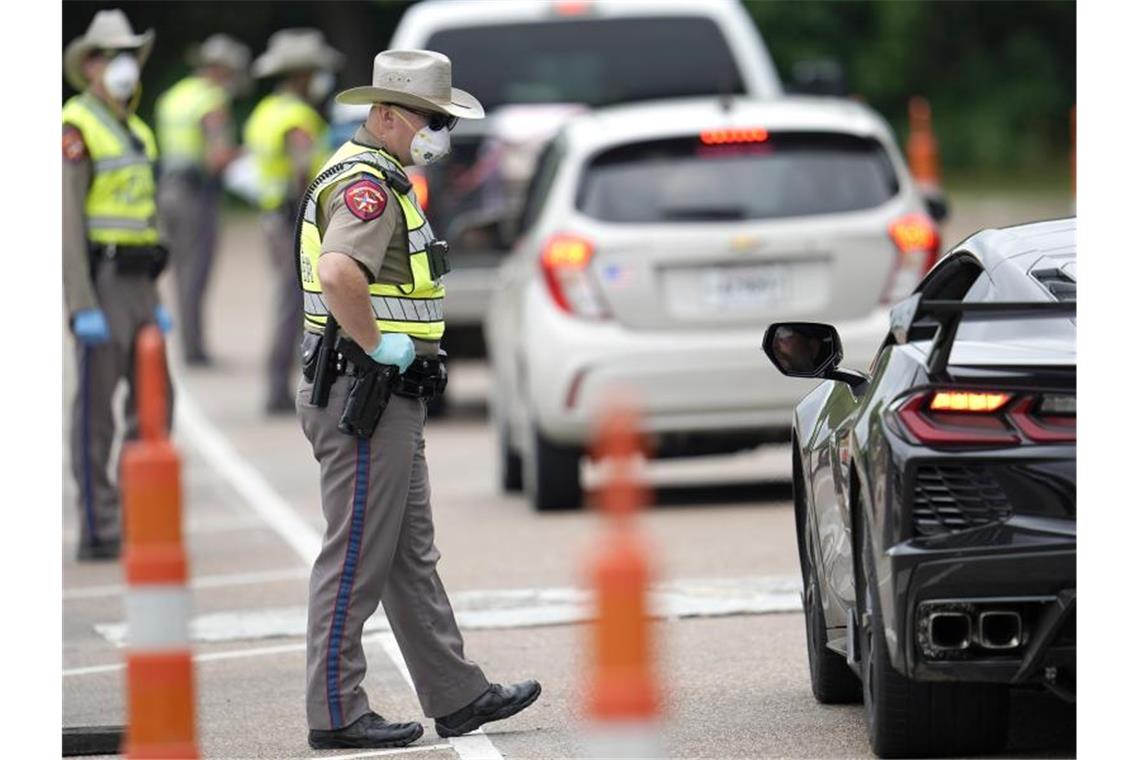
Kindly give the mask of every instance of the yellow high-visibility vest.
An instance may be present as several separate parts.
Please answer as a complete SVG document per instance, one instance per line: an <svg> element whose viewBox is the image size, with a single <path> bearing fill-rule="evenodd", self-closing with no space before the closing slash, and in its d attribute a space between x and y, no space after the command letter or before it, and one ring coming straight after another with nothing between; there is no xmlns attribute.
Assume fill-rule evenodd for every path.
<svg viewBox="0 0 1140 760"><path fill-rule="evenodd" d="M311 176L316 175L327 154L322 148L326 140L327 124L320 114L301 98L293 93L279 92L268 95L258 103L244 127L243 139L254 160L261 190L260 205L265 211L279 208L287 197L293 171L285 140L286 134L293 129L300 129L311 136L314 142L314 152Z"/></svg>
<svg viewBox="0 0 1140 760"><path fill-rule="evenodd" d="M190 76L183 79L168 90L157 100L155 113L158 141L164 167L186 168L190 167L205 168L205 142L201 121L208 114L228 106L229 98L224 88L204 77Z"/></svg>
<svg viewBox="0 0 1140 760"><path fill-rule="evenodd" d="M321 234L317 224L317 210L322 194L339 181L356 176L380 179L399 203L406 224L408 253L413 282L400 284L371 283L369 291L378 329L382 332L399 332L424 341L440 341L445 331L443 308L445 289L441 282L431 278L427 252L428 245L435 237L411 188L406 194L396 191L387 177L396 175L407 179L397 159L382 150L368 147L348 141L328 160L306 192L303 202L299 239L297 243L298 275L304 298L304 324L311 331L322 331L329 313L317 273L317 264L322 245Z"/></svg>
<svg viewBox="0 0 1140 760"><path fill-rule="evenodd" d="M69 99L63 109L63 122L79 129L92 162L94 174L85 202L85 221L88 239L96 243L132 245L153 245L159 240L156 217L154 164L158 155L153 133L137 115L130 113L126 124L121 123L94 95L83 93Z"/></svg>

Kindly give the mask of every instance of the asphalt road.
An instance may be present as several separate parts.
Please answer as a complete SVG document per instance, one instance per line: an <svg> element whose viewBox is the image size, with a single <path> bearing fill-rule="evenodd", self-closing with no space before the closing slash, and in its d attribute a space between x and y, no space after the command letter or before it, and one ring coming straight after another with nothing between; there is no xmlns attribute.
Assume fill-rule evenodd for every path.
<svg viewBox="0 0 1140 760"><path fill-rule="evenodd" d="M248 218L227 223L209 303L209 334L219 365L211 370L176 369L180 385L175 441L184 458L185 528L191 563L200 740L204 756L213 758L378 757L389 753L311 752L305 743L303 616L307 585L306 553L321 530L316 465L294 417L267 419L262 415L262 377L270 294L258 284L269 266L255 226ZM681 607L654 624L659 674L666 708L656 729L660 746L672 757L868 757L861 706L827 707L816 704L809 689L802 617L794 608L796 563L786 447L739 455L650 465L646 473L655 487L655 503L640 519L654 552L656 577L680 590ZM586 630L574 605L550 606L583 586L586 558L604 526L596 513L534 515L521 497L503 495L495 489L494 440L485 418L486 367L477 361L455 366L451 416L428 421L427 445L442 576L465 622L467 654L495 681L538 678L545 687L540 701L517 718L488 726L484 735L452 742L437 738L429 721L414 754L423 758L580 757L587 753L581 707L586 674ZM77 531L72 484L64 461L63 612L64 726L116 724L123 722L122 575L117 564L77 565L73 559ZM1019 694L1015 699L1009 751L1018 756L1071 755L1075 750L1075 710L1048 698ZM369 668L366 684L374 709L395 720L424 720L386 632L367 633ZM1008 203L980 205L971 212L980 225L1067 213L1065 208L1025 208ZM73 373L68 366L64 397L69 399Z"/></svg>

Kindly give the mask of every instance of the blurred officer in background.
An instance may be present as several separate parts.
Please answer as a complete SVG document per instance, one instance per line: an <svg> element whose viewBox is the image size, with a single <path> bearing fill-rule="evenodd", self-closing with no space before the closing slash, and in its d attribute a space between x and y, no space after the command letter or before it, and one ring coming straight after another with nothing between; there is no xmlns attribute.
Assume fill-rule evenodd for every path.
<svg viewBox="0 0 1140 760"><path fill-rule="evenodd" d="M485 110L473 96L451 86L451 60L435 52L391 50L374 58L373 86L353 88L337 96L339 103L370 105L366 122L328 161L303 197L298 273L304 293L305 336L302 342L303 374L296 400L302 427L320 464L322 507L328 526L310 579L306 704L311 748L405 746L423 734L420 723L391 723L372 711L362 684L367 670L361 639L363 626L381 601L425 712L441 737L457 736L517 713L536 700L542 688L533 680L505 687L489 683L480 668L464 657L463 640L439 576L423 432L427 401L443 391L447 375L438 357L444 329L442 276L449 270L445 243L435 240L403 167L410 162L425 166L450 152L450 131L461 118L482 118Z"/></svg>
<svg viewBox="0 0 1140 760"><path fill-rule="evenodd" d="M223 171L239 154L231 112L231 100L244 85L250 58L249 48L225 34L210 36L190 57L195 72L178 82L157 100L156 116L161 168L159 202L165 234L170 242L177 288L181 342L187 364L207 365L211 362L203 340L202 307L214 257Z"/></svg>
<svg viewBox="0 0 1140 760"><path fill-rule="evenodd" d="M133 345L137 332L147 323L157 323L165 334L172 327L169 315L159 302L155 280L167 261L157 228L154 173L157 150L153 133L134 112L138 100L140 71L153 45L153 30L136 35L121 9L98 11L85 34L67 45L62 63L67 82L81 93L68 100L63 109L63 216L62 225L64 290L71 331L76 339L77 386L71 425L71 464L78 489L81 520L78 559L112 559L118 556L120 544L119 497L107 473L115 431L112 398L120 379L130 383L126 414L127 438L137 436L137 416L134 403Z"/></svg>
<svg viewBox="0 0 1140 760"><path fill-rule="evenodd" d="M244 143L254 159L260 186L260 203L263 213L263 229L267 240L275 281L276 296L273 314L273 332L268 363L268 389L266 407L268 414L295 411L290 379L301 331L302 303L295 270L294 239L299 197L328 155L325 120L314 107L332 91L332 71L341 67L342 55L326 45L320 32L314 29L286 29L272 34L267 50L253 64L254 77L278 79L276 90L259 102L244 126Z"/></svg>

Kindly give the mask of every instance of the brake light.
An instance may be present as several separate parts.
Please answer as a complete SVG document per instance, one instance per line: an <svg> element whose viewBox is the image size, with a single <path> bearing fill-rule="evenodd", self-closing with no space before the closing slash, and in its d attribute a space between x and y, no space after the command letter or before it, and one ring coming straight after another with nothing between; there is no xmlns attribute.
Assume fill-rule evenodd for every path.
<svg viewBox="0 0 1140 760"><path fill-rule="evenodd" d="M591 3L586 0L561 0L553 5L557 15L568 16L584 15L591 10Z"/></svg>
<svg viewBox="0 0 1140 760"><path fill-rule="evenodd" d="M1054 397L985 390L934 389L919 391L906 397L892 406L887 416L897 419L913 442L933 446L962 445L1019 445L1023 443L1076 442L1076 414L1052 414L1042 411L1057 406Z"/></svg>
<svg viewBox="0 0 1140 760"><path fill-rule="evenodd" d="M933 267L939 255L941 242L939 229L930 217L922 213L912 213L897 219L888 226L888 235L898 251L894 267L890 274L881 301L888 304L897 302L908 296L926 273Z"/></svg>
<svg viewBox="0 0 1140 760"><path fill-rule="evenodd" d="M958 391L940 391L935 393L930 403L930 410L936 411L991 412L995 411L1004 405L1010 398L1010 394L1002 393L968 392Z"/></svg>
<svg viewBox="0 0 1140 760"><path fill-rule="evenodd" d="M716 145L766 142L769 137L769 132L761 128L735 128L731 129L707 130L700 133L700 141L706 145Z"/></svg>
<svg viewBox="0 0 1140 760"><path fill-rule="evenodd" d="M418 203L421 209L426 212L429 204L429 190L427 178L422 173L409 173L409 178L412 184L412 188Z"/></svg>
<svg viewBox="0 0 1140 760"><path fill-rule="evenodd" d="M546 285L555 304L566 313L593 318L602 318L607 313L593 278L590 267L594 251L592 244L584 238L566 234L556 234L546 244L539 259Z"/></svg>

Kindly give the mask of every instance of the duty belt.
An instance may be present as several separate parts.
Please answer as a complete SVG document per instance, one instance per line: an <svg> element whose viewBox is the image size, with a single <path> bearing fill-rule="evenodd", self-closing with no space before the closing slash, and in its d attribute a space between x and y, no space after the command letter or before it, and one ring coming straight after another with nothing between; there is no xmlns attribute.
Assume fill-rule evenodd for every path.
<svg viewBox="0 0 1140 760"><path fill-rule="evenodd" d="M423 398L429 400L442 396L447 383L446 352L440 349L438 358L416 357L406 371L398 377L393 393L410 398ZM311 361L316 358L319 348L319 336L307 332L302 347L302 367L306 378L311 382L314 378L314 366ZM358 372L355 364L338 351L334 371L334 377L346 376L355 376Z"/></svg>
<svg viewBox="0 0 1140 760"><path fill-rule="evenodd" d="M160 245L126 245L114 243L99 243L89 242L88 249L93 274L100 264L105 262L114 264L118 273L127 273L148 274L153 278L158 276L165 267L169 254L165 247Z"/></svg>

